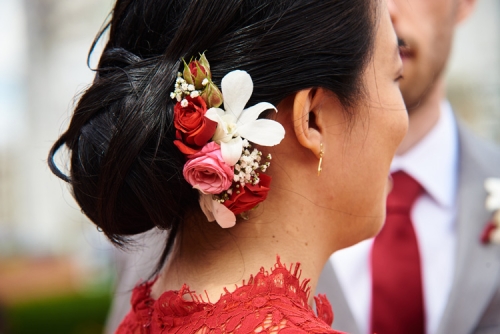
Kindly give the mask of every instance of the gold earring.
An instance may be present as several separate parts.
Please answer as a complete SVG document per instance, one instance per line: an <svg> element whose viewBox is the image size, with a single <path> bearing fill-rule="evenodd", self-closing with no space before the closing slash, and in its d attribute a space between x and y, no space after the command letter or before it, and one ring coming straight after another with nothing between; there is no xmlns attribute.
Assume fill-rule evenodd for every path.
<svg viewBox="0 0 500 334"><path fill-rule="evenodd" d="M322 163L324 152L323 148L323 144L321 142L320 145L319 159L318 170L318 176L319 176L322 170Z"/></svg>

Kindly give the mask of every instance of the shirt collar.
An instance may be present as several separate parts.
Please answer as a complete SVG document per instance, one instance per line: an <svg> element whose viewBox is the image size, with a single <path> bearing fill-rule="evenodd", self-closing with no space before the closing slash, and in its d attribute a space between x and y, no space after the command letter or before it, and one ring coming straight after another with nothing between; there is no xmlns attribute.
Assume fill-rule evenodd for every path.
<svg viewBox="0 0 500 334"><path fill-rule="evenodd" d="M443 101L440 106L440 116L438 121L428 134L406 153L395 157L391 165L391 172L395 172L399 170L406 172L421 184L429 195L442 206L447 207L452 207L455 202L458 172L458 135L457 128L451 107L448 101Z"/></svg>

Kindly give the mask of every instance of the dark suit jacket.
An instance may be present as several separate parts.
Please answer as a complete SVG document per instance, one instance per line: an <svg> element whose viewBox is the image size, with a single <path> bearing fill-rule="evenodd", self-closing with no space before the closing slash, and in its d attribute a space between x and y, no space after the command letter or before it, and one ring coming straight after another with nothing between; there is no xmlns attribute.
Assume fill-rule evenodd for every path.
<svg viewBox="0 0 500 334"><path fill-rule="evenodd" d="M487 195L484 186L485 179L489 177L500 177L500 150L492 145L480 140L459 124L459 151L460 157L457 205L458 209L457 226L457 246L455 261L455 273L449 299L438 329L439 334L455 334L468 333L487 334L500 333L500 245L491 244L483 245L480 241L480 235L493 214L485 209L485 202ZM342 291L332 265L329 261L325 267L319 281L316 293L326 293L333 307L335 316L333 328L353 334L362 334L356 324Z"/></svg>

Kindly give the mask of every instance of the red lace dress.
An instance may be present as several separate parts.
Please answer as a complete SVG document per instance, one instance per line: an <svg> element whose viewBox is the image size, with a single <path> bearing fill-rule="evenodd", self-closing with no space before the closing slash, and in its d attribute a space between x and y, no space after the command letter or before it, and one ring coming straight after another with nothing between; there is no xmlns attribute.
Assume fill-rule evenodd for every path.
<svg viewBox="0 0 500 334"><path fill-rule="evenodd" d="M282 334L307 333L342 333L331 329L333 314L330 304L324 295L315 297L317 317L307 303L309 293L308 280L304 280L300 283L299 265L297 263L292 274L292 265L289 270L279 260L269 275L262 267L259 273L245 282L232 293L226 290L217 303L205 302L200 295L196 295L185 284L180 291L166 291L156 301L150 297L151 287L154 282L149 282L138 286L134 289L131 302L132 309L122 322L116 333L121 334L140 334L179 333L187 334L226 333L242 334L253 333L278 333Z"/></svg>

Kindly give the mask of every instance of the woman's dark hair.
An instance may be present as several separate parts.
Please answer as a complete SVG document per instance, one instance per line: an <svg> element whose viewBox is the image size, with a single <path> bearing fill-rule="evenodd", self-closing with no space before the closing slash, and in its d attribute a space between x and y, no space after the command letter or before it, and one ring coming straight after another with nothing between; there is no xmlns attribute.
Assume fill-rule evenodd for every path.
<svg viewBox="0 0 500 334"><path fill-rule="evenodd" d="M283 99L305 88L322 87L333 92L344 106L347 114L363 94L362 75L373 49L376 22L377 0L216 0L117 0L111 20L96 39L109 27L109 39L98 64L94 81L79 99L68 129L51 148L48 163L53 173L71 184L74 196L84 213L118 246L123 246L130 236L157 227L170 230L169 239L160 261L161 265L171 248L177 231L189 215L200 211L197 192L185 180L182 174L185 158L174 144L173 113L174 101L169 97L182 62L205 52L210 63L214 82L218 85L225 74L236 69L248 71L255 85L249 105L264 101L277 105ZM70 150L70 176L64 175L55 164L54 155L64 143Z"/></svg>

